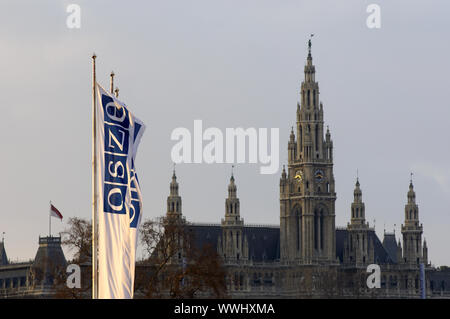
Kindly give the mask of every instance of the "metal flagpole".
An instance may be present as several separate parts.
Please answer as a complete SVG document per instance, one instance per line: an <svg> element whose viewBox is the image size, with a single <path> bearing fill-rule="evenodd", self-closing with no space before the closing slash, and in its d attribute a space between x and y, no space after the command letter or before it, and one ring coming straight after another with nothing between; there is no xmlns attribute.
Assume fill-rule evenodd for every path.
<svg viewBox="0 0 450 319"><path fill-rule="evenodd" d="M112 71L110 75L110 90L111 94L114 94L114 71Z"/></svg>
<svg viewBox="0 0 450 319"><path fill-rule="evenodd" d="M50 200L49 215L49 237L51 237L51 202Z"/></svg>
<svg viewBox="0 0 450 319"><path fill-rule="evenodd" d="M97 212L97 188L96 184L97 180L97 164L96 121L96 57L95 52L92 57L92 70L93 74L92 91L93 95L92 106L92 298L97 300L98 296L98 233Z"/></svg>

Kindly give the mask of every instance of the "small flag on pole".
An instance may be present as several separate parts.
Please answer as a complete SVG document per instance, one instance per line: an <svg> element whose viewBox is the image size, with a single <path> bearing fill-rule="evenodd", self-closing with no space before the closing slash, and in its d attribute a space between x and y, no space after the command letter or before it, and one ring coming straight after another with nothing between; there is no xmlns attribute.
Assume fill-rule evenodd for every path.
<svg viewBox="0 0 450 319"><path fill-rule="evenodd" d="M63 218L63 217L59 210L51 204L50 205L50 216L58 218L62 220Z"/></svg>

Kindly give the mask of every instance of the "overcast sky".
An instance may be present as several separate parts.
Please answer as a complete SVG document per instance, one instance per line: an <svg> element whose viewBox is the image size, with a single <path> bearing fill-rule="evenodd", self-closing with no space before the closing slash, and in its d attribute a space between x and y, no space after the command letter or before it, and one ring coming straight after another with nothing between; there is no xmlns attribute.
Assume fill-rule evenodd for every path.
<svg viewBox="0 0 450 319"><path fill-rule="evenodd" d="M382 239L384 228L399 235L412 170L421 221L433 265L450 264L450 166L449 97L450 51L450 3L446 1L379 0L313 1L183 1L4 1L0 5L0 80L2 124L0 128L2 150L0 196L3 203L0 218L0 232L4 232L8 257L13 261L34 258L38 245L38 236L48 235L49 200L63 213L65 222L70 217L91 218L91 54L97 52L98 79L105 87L109 86L109 73L114 70L121 98L147 126L140 147L136 163L144 198L144 219L164 214L172 167L170 133L179 126L193 130L193 120L202 119L204 127L280 128L280 167L287 162L287 144L290 127L295 124L295 114L307 51L308 35L314 33L312 52L324 108L325 125L329 125L334 143L334 173L336 181L336 225L345 226L349 220L357 168L366 207L366 217ZM183 203L183 213L189 221L218 223L224 215L224 205L231 168L229 164L179 164L177 172ZM246 223L279 224L279 173L272 175L260 175L259 164L241 164L234 169L242 215ZM71 2L81 5L81 29L68 29L66 8ZM372 2L381 6L381 29L368 29L366 8ZM53 218L52 233L62 231L67 225Z"/></svg>

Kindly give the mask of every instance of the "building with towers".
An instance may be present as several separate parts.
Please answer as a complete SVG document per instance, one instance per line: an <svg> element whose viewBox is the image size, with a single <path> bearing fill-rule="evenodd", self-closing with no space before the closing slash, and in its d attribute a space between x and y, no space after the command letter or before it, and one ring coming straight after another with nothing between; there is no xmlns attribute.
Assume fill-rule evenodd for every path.
<svg viewBox="0 0 450 319"><path fill-rule="evenodd" d="M292 128L289 136L287 169L283 166L280 181L280 224L276 226L246 224L241 211L235 176L231 174L225 206L224 217L219 224L186 223L193 232L197 245L212 244L222 258L227 272L227 286L232 298L305 298L340 297L418 298L420 294L420 263L426 268L426 296L450 297L450 292L446 286L450 278L450 273L431 267L428 260L426 242L422 240L423 227L420 223L412 180L409 187L405 209L405 221L401 228L403 246L393 233L385 233L382 242L366 220L365 208L360 180L356 178L353 201L349 210L350 221L346 227L336 227L335 222L336 213L335 208L336 195L333 171L333 143L329 128L324 126L324 107L319 98L319 85L315 78L316 73L311 51L311 40L309 40L304 76L300 90L301 96L296 113L296 129ZM174 171L170 188L167 216L178 214L182 216L181 201ZM372 263L381 267L381 289L369 289L366 284L367 268Z"/></svg>
<svg viewBox="0 0 450 319"><path fill-rule="evenodd" d="M238 193L238 180L232 171L224 204L224 217L217 224L191 223L183 213L180 187L174 168L167 198L166 217L182 221L193 235L195 246L211 245L222 259L225 268L228 293L235 298L420 298L420 266L425 268L425 293L427 297L450 298L450 267L433 268L429 263L427 244L423 237L423 226L420 222L412 178L407 193L403 224L401 228L401 237L397 238L395 233L385 233L381 241L366 219L365 204L363 200L363 187L358 176L355 183L354 198L347 212L337 212L335 207L336 197L333 160L333 144L330 131L324 124L324 107L319 98L319 89L309 41L303 81L300 88L301 97L296 110L296 128L292 127L287 145L288 157L287 167L283 166L279 183L280 225L254 225L245 223L245 212L241 211ZM0 297L51 296L51 286L55 276L66 264L59 237L39 237L39 248L34 260L24 263L14 263L8 260L3 240L0 244ZM368 276L367 267L372 264L379 265L381 273L380 288L368 288L366 282ZM350 222L344 227L337 227L335 223L336 214L347 214ZM188 261L181 250L173 259L173 263L182 265Z"/></svg>

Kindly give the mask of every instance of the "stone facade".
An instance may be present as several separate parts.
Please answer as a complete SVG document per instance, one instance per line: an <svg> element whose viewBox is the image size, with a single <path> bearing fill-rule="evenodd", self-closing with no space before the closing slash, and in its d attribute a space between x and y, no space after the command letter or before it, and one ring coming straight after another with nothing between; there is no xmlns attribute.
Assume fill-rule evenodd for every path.
<svg viewBox="0 0 450 319"><path fill-rule="evenodd" d="M350 221L346 227L335 227L335 206L336 196L333 172L333 143L329 129L324 132L324 108L319 99L319 84L315 80L315 67L312 60L310 43L300 91L301 95L296 114L296 133L292 127L288 145L288 168L283 167L280 182L280 226L246 225L241 215L235 178L232 173L225 203L225 215L220 224L187 224L194 230L197 245L209 243L216 247L218 254L222 257L228 273L227 280L229 292L234 298L306 298L337 297L418 298L420 294L419 264L424 264L426 271L426 293L428 297L450 297L449 291L445 289L448 279L443 280L448 272L432 268L428 261L426 241L422 241L423 226L419 223L418 207L416 203L412 180L410 184L405 207L405 220L402 229L403 249L399 238L398 244L394 233L385 233L382 243L366 221L365 210L360 182L357 177L354 192L354 200L350 208ZM381 289L367 289L367 267L371 264L378 264L381 269Z"/></svg>
<svg viewBox="0 0 450 319"><path fill-rule="evenodd" d="M0 266L0 298L51 298L55 293L54 285L61 274L65 274L66 267L67 263L61 247L61 237L40 237L38 250L36 254L35 259L28 262L12 263L6 259ZM6 256L4 245L3 241L0 246L0 251Z"/></svg>
<svg viewBox="0 0 450 319"><path fill-rule="evenodd" d="M179 193L179 184L174 170L167 200L167 216L179 218L193 231L196 245L211 244L222 258L227 272L227 283L229 294L234 298L418 298L420 294L420 264L425 265L426 297L450 298L450 271L449 267L433 268L428 262L427 243L422 239L423 227L419 220L419 212L412 180L407 195L404 223L401 227L403 246L393 233L384 233L383 243L366 221L365 210L360 182L357 177L354 193L354 199L349 211L350 221L346 227L335 227L335 206L336 196L333 172L333 143L329 129L324 133L324 108L319 99L319 86L315 79L315 67L312 62L310 42L301 90L301 101L297 104L296 129L292 128L288 144L288 166L282 170L280 181L280 225L247 225L241 216L240 205L235 177L232 173L228 189L228 196L225 200L225 215L221 223L213 224L188 223L182 213L182 199ZM35 260L27 263L10 263L6 254L4 242L0 243L0 297L52 297L52 279L66 264L59 237L39 238L39 248ZM381 289L367 289L367 267L371 264L378 264L381 268ZM173 262L182 262L181 252ZM137 267L137 273L147 270Z"/></svg>

